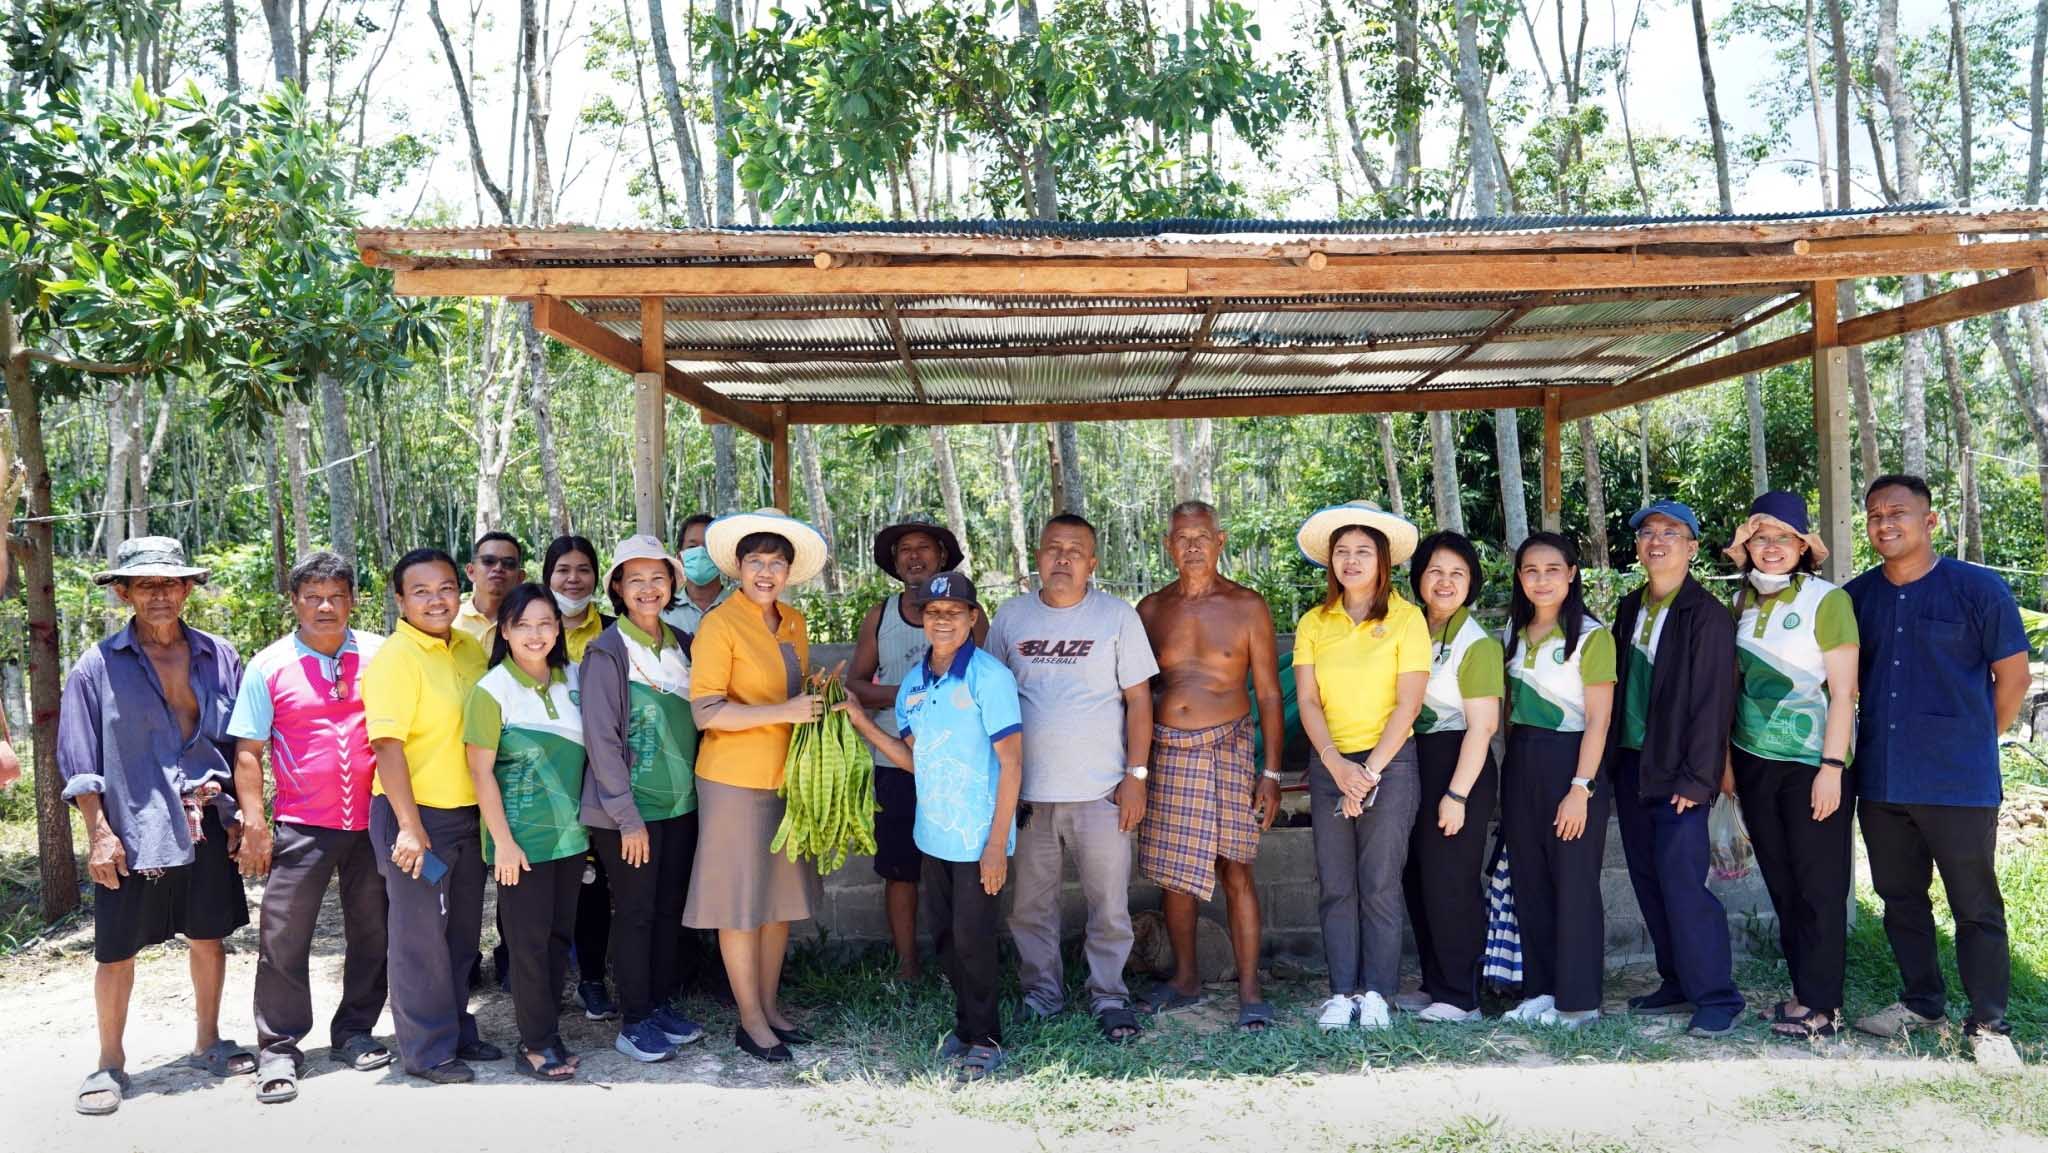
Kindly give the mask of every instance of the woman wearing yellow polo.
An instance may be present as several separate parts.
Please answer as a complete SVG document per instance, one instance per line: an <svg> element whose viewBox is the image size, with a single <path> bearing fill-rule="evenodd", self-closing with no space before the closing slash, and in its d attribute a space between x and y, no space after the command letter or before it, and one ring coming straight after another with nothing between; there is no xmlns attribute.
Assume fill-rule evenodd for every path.
<svg viewBox="0 0 2048 1153"><path fill-rule="evenodd" d="M787 586L811 579L824 567L828 546L817 530L774 509L723 517L708 526L705 546L721 571L737 583L737 593L706 613L692 646L692 712L701 735L696 764L700 833L683 924L718 931L719 946L740 1019L734 1043L751 1056L774 1063L793 1060L787 1045L811 1039L781 1012L777 998L791 921L809 918L821 895L820 877L809 862L794 862L768 849L786 808L778 794L792 726L822 716L822 698L801 691L809 652L803 616L779 597Z"/></svg>
<svg viewBox="0 0 2048 1153"><path fill-rule="evenodd" d="M1304 556L1327 572L1326 602L1302 616L1297 626L1293 662L1301 723L1315 751L1308 770L1321 921L1331 992L1318 1017L1321 1029L1382 1028L1390 1024L1388 1002L1398 989L1403 903L1401 877L1420 791L1412 728L1422 706L1431 660L1427 623L1421 611L1394 591L1390 570L1410 557L1418 541L1415 526L1365 500L1320 510L1305 521L1296 538Z"/></svg>
<svg viewBox="0 0 2048 1153"><path fill-rule="evenodd" d="M475 1019L468 1010L469 975L479 947L485 875L478 803L464 748L462 715L470 692L485 669L485 654L471 637L453 627L461 599L455 564L444 551L425 548L408 552L394 565L391 584L402 619L360 677L366 729L377 762L369 824L387 891L389 999L404 1071L438 1084L472 1080L469 1062L501 1060L503 1051L479 1038Z"/></svg>

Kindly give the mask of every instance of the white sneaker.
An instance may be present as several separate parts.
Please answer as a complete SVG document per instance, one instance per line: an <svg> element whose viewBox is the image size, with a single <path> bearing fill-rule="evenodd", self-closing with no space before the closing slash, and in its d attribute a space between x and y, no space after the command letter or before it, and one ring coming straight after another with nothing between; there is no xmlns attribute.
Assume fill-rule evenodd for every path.
<svg viewBox="0 0 2048 1153"><path fill-rule="evenodd" d="M1469 1023L1483 1020L1483 1015L1479 1009L1464 1010L1445 1002L1434 1002L1416 1013L1416 1019L1422 1022L1445 1023Z"/></svg>
<svg viewBox="0 0 2048 1153"><path fill-rule="evenodd" d="M1545 1026L1558 1027L1573 1031L1581 1028L1599 1019L1599 1010L1563 1011L1553 1008L1541 1015L1537 1023Z"/></svg>
<svg viewBox="0 0 2048 1153"><path fill-rule="evenodd" d="M1353 996L1358 1008L1358 1028L1369 1030L1381 1030L1389 1027L1391 1023L1389 1007L1384 998L1375 991Z"/></svg>
<svg viewBox="0 0 2048 1153"><path fill-rule="evenodd" d="M1391 999L1392 1009L1406 1013L1418 1013L1432 1004L1434 1000L1426 993L1420 989L1398 994Z"/></svg>
<svg viewBox="0 0 2048 1153"><path fill-rule="evenodd" d="M1554 997L1550 995L1542 995L1524 1000L1513 1009L1503 1014L1502 1020L1511 1023L1534 1024L1539 1023L1543 1015L1555 1011Z"/></svg>
<svg viewBox="0 0 2048 1153"><path fill-rule="evenodd" d="M1356 1008L1353 998L1347 995L1338 994L1332 996L1324 1002L1317 1021L1318 1027L1325 1031L1335 1031L1350 1028Z"/></svg>

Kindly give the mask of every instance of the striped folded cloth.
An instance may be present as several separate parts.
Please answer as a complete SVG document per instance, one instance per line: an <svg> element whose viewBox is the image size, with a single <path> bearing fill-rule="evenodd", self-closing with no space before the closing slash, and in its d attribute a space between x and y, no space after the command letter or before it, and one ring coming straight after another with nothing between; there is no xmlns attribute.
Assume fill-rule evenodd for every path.
<svg viewBox="0 0 2048 1153"><path fill-rule="evenodd" d="M1487 984L1499 989L1508 989L1520 985L1524 979L1523 958L1508 853L1503 839L1498 839L1487 872L1486 889L1488 919L1482 977Z"/></svg>

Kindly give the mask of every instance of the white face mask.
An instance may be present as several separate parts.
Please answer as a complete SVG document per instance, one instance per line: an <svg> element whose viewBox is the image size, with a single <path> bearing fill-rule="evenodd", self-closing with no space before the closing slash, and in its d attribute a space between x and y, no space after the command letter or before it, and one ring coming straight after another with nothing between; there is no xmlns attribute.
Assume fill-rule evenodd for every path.
<svg viewBox="0 0 2048 1153"><path fill-rule="evenodd" d="M594 598L590 595L572 598L559 592L552 592L553 599L562 613L568 616L574 616L584 611L592 602Z"/></svg>
<svg viewBox="0 0 2048 1153"><path fill-rule="evenodd" d="M1793 574L1768 574L1756 569L1750 569L1748 576L1749 583L1762 595L1772 595L1789 587L1793 579Z"/></svg>

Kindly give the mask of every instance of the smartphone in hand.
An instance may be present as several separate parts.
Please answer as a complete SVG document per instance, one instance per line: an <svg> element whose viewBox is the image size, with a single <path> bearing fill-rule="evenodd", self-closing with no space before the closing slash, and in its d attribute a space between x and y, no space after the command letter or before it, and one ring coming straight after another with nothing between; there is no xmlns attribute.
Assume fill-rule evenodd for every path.
<svg viewBox="0 0 2048 1153"><path fill-rule="evenodd" d="M431 850L425 850L421 856L419 879L430 885L438 884L448 873L449 865Z"/></svg>

